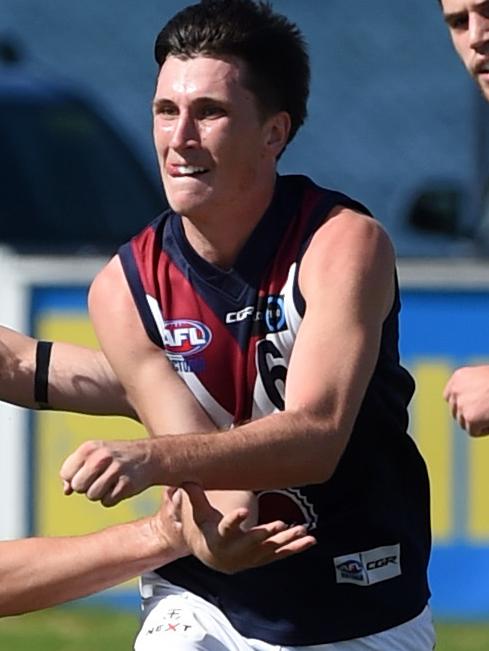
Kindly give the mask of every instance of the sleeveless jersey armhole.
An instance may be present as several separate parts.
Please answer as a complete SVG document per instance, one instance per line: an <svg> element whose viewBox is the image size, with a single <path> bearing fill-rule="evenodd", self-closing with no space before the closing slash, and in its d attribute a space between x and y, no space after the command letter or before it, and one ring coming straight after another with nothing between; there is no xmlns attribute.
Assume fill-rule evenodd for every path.
<svg viewBox="0 0 489 651"><path fill-rule="evenodd" d="M146 332L151 341L160 348L164 347L163 340L148 301L150 297L148 297L144 289L137 266L134 254L132 240L121 246L118 252L119 258L135 304Z"/></svg>

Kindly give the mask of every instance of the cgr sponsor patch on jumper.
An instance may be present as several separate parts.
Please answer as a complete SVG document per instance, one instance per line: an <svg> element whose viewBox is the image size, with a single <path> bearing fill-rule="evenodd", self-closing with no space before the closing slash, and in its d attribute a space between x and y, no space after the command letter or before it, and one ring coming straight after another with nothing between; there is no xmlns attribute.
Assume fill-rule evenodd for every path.
<svg viewBox="0 0 489 651"><path fill-rule="evenodd" d="M371 550L359 552L333 558L336 574L336 583L349 583L361 586L368 586L401 575L400 552L400 544L390 546L380 547Z"/></svg>

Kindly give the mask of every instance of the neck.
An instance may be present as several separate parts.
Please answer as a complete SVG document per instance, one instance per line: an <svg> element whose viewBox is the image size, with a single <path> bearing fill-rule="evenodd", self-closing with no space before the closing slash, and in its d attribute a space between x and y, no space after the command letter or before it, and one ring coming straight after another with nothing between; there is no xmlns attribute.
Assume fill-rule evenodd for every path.
<svg viewBox="0 0 489 651"><path fill-rule="evenodd" d="M274 183L251 204L248 197L242 197L241 205L236 205L221 213L214 210L211 217L203 216L196 217L182 216L184 231L188 241L194 250L205 260L222 268L227 269L232 267L241 250L272 201L274 190Z"/></svg>

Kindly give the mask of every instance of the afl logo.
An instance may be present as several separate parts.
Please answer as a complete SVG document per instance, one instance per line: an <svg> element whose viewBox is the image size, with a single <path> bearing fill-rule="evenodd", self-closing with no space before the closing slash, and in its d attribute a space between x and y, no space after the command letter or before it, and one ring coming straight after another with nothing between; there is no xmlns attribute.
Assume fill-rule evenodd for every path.
<svg viewBox="0 0 489 651"><path fill-rule="evenodd" d="M164 336L164 344L167 352L173 355L187 356L191 356L201 352L209 345L212 339L212 334L210 329L204 324L198 321L190 320L171 320L165 321Z"/></svg>

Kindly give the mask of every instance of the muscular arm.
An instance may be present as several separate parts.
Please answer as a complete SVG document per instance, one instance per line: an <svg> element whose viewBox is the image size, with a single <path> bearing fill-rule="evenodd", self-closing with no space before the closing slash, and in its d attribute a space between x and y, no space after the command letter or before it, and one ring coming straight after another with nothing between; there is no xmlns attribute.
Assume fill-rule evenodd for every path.
<svg viewBox="0 0 489 651"><path fill-rule="evenodd" d="M481 366L465 367L456 370L451 377L444 390L444 397L451 409L453 417L458 421L459 425L471 435L475 437L489 434L489 365L479 365Z"/></svg>
<svg viewBox="0 0 489 651"><path fill-rule="evenodd" d="M48 394L50 407L55 410L80 412L90 414L136 416L127 400L123 389L102 352L89 348L61 342L55 342L52 349L49 373ZM38 406L34 399L34 381L36 348L37 340L0 325L0 400L37 410Z"/></svg>
<svg viewBox="0 0 489 651"><path fill-rule="evenodd" d="M136 457L145 469L144 477L132 478L118 495L118 500L155 483L180 485L185 481L193 481L209 489L259 489L318 483L331 477L345 448L378 357L383 322L391 307L394 293L394 256L388 237L374 220L344 209L336 211L314 237L302 261L299 282L307 306L290 361L286 385L285 410L225 432L184 434L176 438L165 435L146 441L108 443L101 447L124 467L127 460ZM81 448L65 462L62 473L65 477L92 472L91 450ZM126 385L128 395L132 395L133 387ZM113 337L111 345L120 346Z"/></svg>

